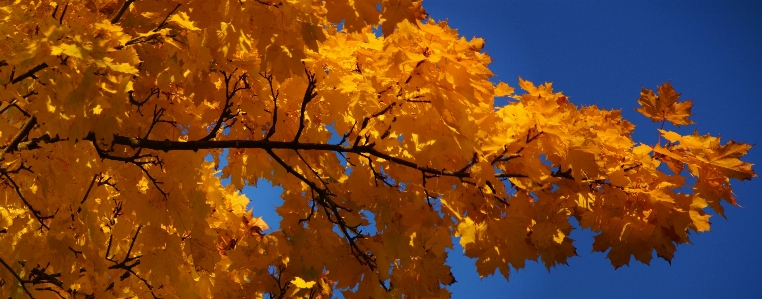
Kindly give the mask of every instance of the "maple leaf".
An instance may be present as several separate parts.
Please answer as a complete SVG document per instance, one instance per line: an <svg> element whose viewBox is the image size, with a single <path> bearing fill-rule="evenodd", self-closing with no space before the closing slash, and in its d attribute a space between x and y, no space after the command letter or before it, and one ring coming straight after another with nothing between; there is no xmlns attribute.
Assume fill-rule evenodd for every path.
<svg viewBox="0 0 762 299"><path fill-rule="evenodd" d="M495 95L496 97L509 96L514 93L514 88L510 87L507 83L501 82L496 86L495 91Z"/></svg>
<svg viewBox="0 0 762 299"><path fill-rule="evenodd" d="M743 143L739 143L732 140L721 146L720 138L707 135L700 135L695 131L693 135L683 136L676 133L668 131L660 130L663 136L671 142L680 144L671 150L660 147L654 149L656 152L688 164L690 168L695 169L698 167L709 167L721 173L729 178L734 178L740 180L748 180L757 176L752 169L752 164L740 160L748 151L753 145Z"/></svg>
<svg viewBox="0 0 762 299"><path fill-rule="evenodd" d="M653 122L660 122L668 121L677 126L693 124L693 122L687 118L692 115L690 111L693 105L692 100L684 101L679 102L680 93L675 92L671 84L667 82L658 87L658 96L652 91L642 87L641 96L637 102L643 107L635 109L647 117L651 118Z"/></svg>
<svg viewBox="0 0 762 299"><path fill-rule="evenodd" d="M421 20L426 18L427 14L423 8L420 0L381 0L381 6L382 10L381 14L382 20L382 31L385 36L390 35L398 24L404 20L406 20L415 25L415 20Z"/></svg>

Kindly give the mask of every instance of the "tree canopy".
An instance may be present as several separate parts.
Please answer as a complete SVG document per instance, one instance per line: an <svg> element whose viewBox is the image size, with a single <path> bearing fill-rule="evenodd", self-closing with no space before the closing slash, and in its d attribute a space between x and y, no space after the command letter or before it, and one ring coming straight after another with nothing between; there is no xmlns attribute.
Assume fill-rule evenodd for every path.
<svg viewBox="0 0 762 299"><path fill-rule="evenodd" d="M654 253L671 261L677 245L689 242L689 234L710 230L708 208L723 216L722 201L737 206L729 181L756 178L751 165L740 160L752 146L703 134L679 135L668 126L690 126L692 101L682 99L669 83L641 91L638 111L661 125L658 144L646 145L632 140L633 124L621 117L620 111L577 106L547 83L537 85L519 78L519 92L504 82L493 83L483 39L465 39L445 23L429 19L419 0L243 1L94 0L67 2L18 0L0 2L0 147L0 296L50 298L154 297L159 298L234 297L327 298L340 293L346 298L409 297L448 297L447 286L455 282L445 260L456 236L481 275L504 274L537 259L549 269L577 254L572 242L570 218L596 233L593 249L606 253L614 268L629 264L631 257L648 264ZM265 233L268 224L246 209L249 199L239 192L245 185L276 184L284 189L279 230Z"/></svg>

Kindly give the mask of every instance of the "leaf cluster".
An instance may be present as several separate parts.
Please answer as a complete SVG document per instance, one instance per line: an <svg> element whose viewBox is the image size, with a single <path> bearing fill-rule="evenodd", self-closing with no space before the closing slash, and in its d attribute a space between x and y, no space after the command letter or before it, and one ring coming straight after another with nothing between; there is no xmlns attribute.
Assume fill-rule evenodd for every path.
<svg viewBox="0 0 762 299"><path fill-rule="evenodd" d="M327 298L340 292L345 298L446 297L454 278L445 260L456 236L482 277L524 267L526 261L539 260L549 269L575 255L570 217L597 233L593 250L604 251L616 268L629 263L631 257L648 264L653 252L670 261L678 245L689 242L689 233L710 230L707 206L722 215L721 200L736 206L729 180L755 178L751 165L740 160L752 146L732 141L723 145L716 136L659 131L666 143L649 146L632 141L633 124L622 118L620 111L576 106L548 83L538 86L520 78L521 94L505 83L494 84L482 38L466 40L444 22L428 20L419 0L311 1L243 0L238 1L96 0L65 2L15 0L0 3L0 163L0 295L14 297L93 298L116 297L192 298L203 297ZM643 89L639 111L656 122L689 125L691 101L683 102L667 83L654 92ZM250 201L240 190L264 182L283 187L283 205L276 209L283 219L275 231L246 207ZM503 96L508 104L494 104Z"/></svg>

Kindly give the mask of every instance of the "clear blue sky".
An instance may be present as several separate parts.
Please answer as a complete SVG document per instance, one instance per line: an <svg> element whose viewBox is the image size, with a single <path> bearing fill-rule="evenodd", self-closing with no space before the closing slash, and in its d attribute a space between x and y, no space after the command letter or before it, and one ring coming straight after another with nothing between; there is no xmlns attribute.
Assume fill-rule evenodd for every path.
<svg viewBox="0 0 762 299"><path fill-rule="evenodd" d="M517 76L539 83L549 81L578 105L598 105L607 108L622 108L624 117L636 124L635 139L646 144L656 143L656 125L634 111L641 86L652 89L669 80L685 99L694 98L693 120L698 124L678 131L687 134L696 129L702 134L723 135L724 141L733 140L749 143L762 143L762 23L762 1L720 2L680 1L665 2L583 1L458 1L426 0L423 5L435 20L449 19L449 25L468 38L476 36L486 38L486 51L495 59L491 67L498 79L517 87ZM603 253L591 253L592 233L584 231L571 234L580 256L570 259L569 264L548 271L540 264L530 262L526 268L512 274L509 283L500 275L479 279L471 260L461 256L462 249L456 246L449 261L458 282L451 287L455 298L762 298L762 200L753 191L762 189L762 178L742 183L734 180L735 195L743 208L726 207L727 220L717 216L712 217L712 232L692 236L693 245L680 245L672 264L657 258L648 266L632 261L630 266L614 270ZM281 220L270 210L279 204L278 190L263 187L257 189L249 187L244 190L252 201L255 216L263 215L268 223L274 226ZM762 166L762 149L759 145L751 150L746 160Z"/></svg>

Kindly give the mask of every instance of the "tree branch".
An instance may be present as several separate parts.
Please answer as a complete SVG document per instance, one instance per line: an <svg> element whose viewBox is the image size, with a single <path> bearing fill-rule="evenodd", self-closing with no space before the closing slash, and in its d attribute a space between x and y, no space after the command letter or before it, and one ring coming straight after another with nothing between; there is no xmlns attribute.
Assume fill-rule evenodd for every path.
<svg viewBox="0 0 762 299"><path fill-rule="evenodd" d="M158 88L151 88L151 92L143 101L139 101L134 98L134 90L130 90L128 93L129 101L132 105L134 105L138 107L137 111L141 116L143 115L140 109L142 106L150 100L150 98L156 95L158 99L160 93L160 89Z"/></svg>
<svg viewBox="0 0 762 299"><path fill-rule="evenodd" d="M59 18L59 24L62 24L62 22L69 5L69 3L68 1L65 5L63 10Z"/></svg>
<svg viewBox="0 0 762 299"><path fill-rule="evenodd" d="M29 297L33 299L35 298L26 287L25 284L26 281L21 278L12 268L9 264L8 264L1 258L0 257L0 262L8 271L12 273L12 274L18 281L22 288Z"/></svg>
<svg viewBox="0 0 762 299"><path fill-rule="evenodd" d="M80 204L83 204L85 202L89 195L93 187L99 176L97 173L93 178L83 198L80 202Z"/></svg>
<svg viewBox="0 0 762 299"><path fill-rule="evenodd" d="M7 173L3 171L4 172L0 172L0 175L4 176L11 185L15 190L15 191L22 201L32 213L35 218L36 218L43 228L50 228L43 222L47 219L53 218L56 215L43 216L40 211L33 208L31 204L27 201L21 192L20 188L14 180Z"/></svg>
<svg viewBox="0 0 762 299"><path fill-rule="evenodd" d="M135 149L139 148L156 150L165 152L179 150L185 150L196 151L206 149L230 148L243 149L247 148L268 150L277 149L307 150L331 151L345 153L367 154L405 166L419 170L430 174L455 177L470 177L470 173L436 169L431 167L418 165L414 162L393 156L374 149L374 144L367 145L345 146L336 144L314 143L305 143L286 141L252 140L225 140L191 141L185 142L166 140L162 141L114 135L114 144L127 146Z"/></svg>
<svg viewBox="0 0 762 299"><path fill-rule="evenodd" d="M268 81L269 87L271 92L271 96L273 99L273 105L274 103L272 114L272 123L264 139L267 140L275 134L275 132L277 121L277 114L278 108L277 103L277 99L279 95L279 91L275 91L273 85L273 74L259 74Z"/></svg>
<svg viewBox="0 0 762 299"><path fill-rule="evenodd" d="M122 5L115 16L110 20L111 24L114 24L118 22L129 7L135 0L126 0Z"/></svg>
<svg viewBox="0 0 762 299"><path fill-rule="evenodd" d="M301 105L299 125L297 132L294 138L293 142L298 142L301 134L305 126L304 122L306 109L307 104L317 96L317 92L315 92L316 84L315 74L309 72L305 67L305 72L307 76L308 80L308 85L304 95L303 100Z"/></svg>
<svg viewBox="0 0 762 299"><path fill-rule="evenodd" d="M208 135L200 139L199 141L206 141L216 137L217 134L224 123L237 115L234 115L230 109L233 105L232 100L235 95L238 91L251 88L247 80L248 76L244 73L238 77L237 81L232 85L232 92L230 89L230 83L234 74L238 70L237 68L228 75L225 71L220 71L224 76L226 99L219 117L215 124L214 128L210 131ZM240 83L244 83L242 87L238 87Z"/></svg>
<svg viewBox="0 0 762 299"><path fill-rule="evenodd" d="M48 65L44 62L34 67L25 73L17 77L12 79L11 84L15 84L27 78L35 76L34 75L34 74L48 67Z"/></svg>
<svg viewBox="0 0 762 299"><path fill-rule="evenodd" d="M14 137L8 146L4 148L0 155L0 161L4 161L5 154L15 151L20 142L25 138L36 124L37 122L36 116L31 116Z"/></svg>
<svg viewBox="0 0 762 299"><path fill-rule="evenodd" d="M114 47L114 49L119 50L123 49L124 47L153 40L160 36L159 30L160 30L165 26L167 21L172 14L181 6L181 4L177 4L174 9L171 10L167 15L164 20L160 23L153 29L148 33L153 32L153 34L147 35L141 35L133 38L126 42L125 44Z"/></svg>
<svg viewBox="0 0 762 299"><path fill-rule="evenodd" d="M140 264L140 259L142 255L131 257L131 252L134 246L139 233L143 225L139 225L130 243L130 245L124 258L122 261L118 262L111 257L108 256L110 252L111 245L113 238L113 234L109 239L107 250L105 258L109 261L113 262L115 264L108 267L108 269L120 269L126 271L119 278L123 280L127 278L131 275L133 275L143 282L147 286L149 290L153 290L153 286L149 284L147 280L137 274L137 273L132 269ZM134 262L131 265L130 262Z"/></svg>
<svg viewBox="0 0 762 299"><path fill-rule="evenodd" d="M360 263L369 266L371 270L375 270L376 266L375 260L372 255L366 253L361 250L355 240L363 235L357 231L356 226L351 226L347 224L341 216L339 210L340 208L346 210L345 208L341 207L329 198L330 192L325 189L320 188L313 182L302 175L284 161L270 149L265 149L268 154L289 173L290 173L309 186L313 191L318 192L317 203L324 208L327 219L338 226L344 237L348 242L351 250ZM335 221L331 216L335 217Z"/></svg>
<svg viewBox="0 0 762 299"><path fill-rule="evenodd" d="M169 17L182 5L178 3L167 15L162 22L157 25L158 26L151 31L154 32L158 32L162 27L166 25L166 23L169 18Z"/></svg>

